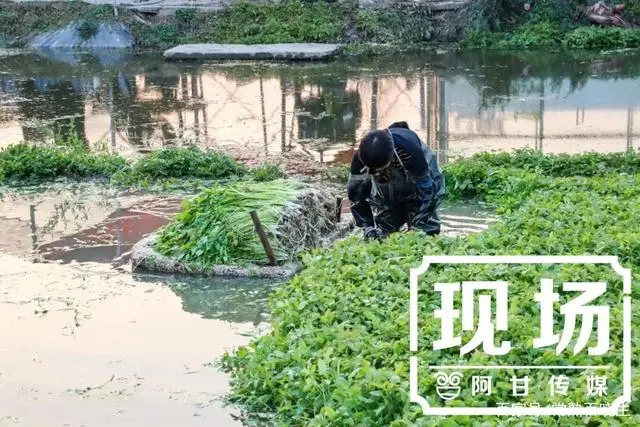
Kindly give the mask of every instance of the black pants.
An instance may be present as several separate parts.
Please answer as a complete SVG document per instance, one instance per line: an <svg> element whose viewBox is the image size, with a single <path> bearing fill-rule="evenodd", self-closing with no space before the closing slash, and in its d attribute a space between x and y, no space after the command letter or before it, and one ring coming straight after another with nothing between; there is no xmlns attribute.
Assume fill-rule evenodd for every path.
<svg viewBox="0 0 640 427"><path fill-rule="evenodd" d="M409 229L414 229L422 231L428 235L436 235L440 234L441 228L441 222L437 210L441 204L442 198L435 198L428 208L430 215L426 216L419 210L424 208L419 201L414 200L389 206L382 206L376 207L375 221L377 226L381 231L384 237L399 230L404 224L408 225ZM415 217L422 217L416 224L414 220Z"/></svg>

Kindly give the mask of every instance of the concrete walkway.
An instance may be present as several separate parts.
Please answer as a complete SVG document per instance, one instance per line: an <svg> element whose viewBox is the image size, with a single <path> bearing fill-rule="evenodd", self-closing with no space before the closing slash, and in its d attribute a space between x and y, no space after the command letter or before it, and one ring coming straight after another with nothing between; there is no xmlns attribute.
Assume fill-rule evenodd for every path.
<svg viewBox="0 0 640 427"><path fill-rule="evenodd" d="M263 44L255 45L233 44L190 44L177 46L164 52L164 57L168 59L178 60L189 59L219 59L223 60L234 59L275 59L308 60L326 59L334 56L340 51L341 46L337 44L303 43L287 43L283 44Z"/></svg>

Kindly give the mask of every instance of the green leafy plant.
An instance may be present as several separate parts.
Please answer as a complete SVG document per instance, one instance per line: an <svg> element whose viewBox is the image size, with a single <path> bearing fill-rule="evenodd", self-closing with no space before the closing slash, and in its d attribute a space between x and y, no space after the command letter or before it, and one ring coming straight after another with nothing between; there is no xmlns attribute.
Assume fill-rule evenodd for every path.
<svg viewBox="0 0 640 427"><path fill-rule="evenodd" d="M485 231L460 238L441 236L430 238L413 232L396 234L381 243L365 243L355 237L339 243L330 249L313 251L304 258L305 270L271 294L272 332L224 356L222 366L233 376L230 400L243 405L249 413L269 414L272 425L316 426L333 425L385 426L514 425L558 425L556 418L508 417L423 417L419 406L409 402L409 297L407 289L409 269L419 265L423 255L566 255L589 254L616 255L624 267L640 268L640 227L636 218L640 215L640 178L637 155L544 156L523 152L513 154L484 154L447 165L448 186L456 197L478 196L501 208L502 220ZM532 287L543 269L522 266L507 270L477 266L445 266L428 272L430 281L453 282L473 276L510 281L509 332L500 333L496 340L511 339L515 344L506 364L547 365L557 355L547 348L532 350L529 339L537 335L538 311L532 301ZM595 362L610 365L609 395L621 393L621 321L619 297L610 294L599 302L612 304L612 348L603 360L583 354L562 353L558 364L591 364ZM458 349L434 351L422 343L418 358L426 364L489 364L495 361L476 351L461 357ZM630 425L640 422L640 412L632 409L630 417L566 417L562 425ZM491 396L471 394L467 388L460 397L468 406L512 401L509 387L501 386ZM428 313L439 307L438 297L427 289L420 289L419 313ZM440 334L438 322L420 321L421 343L430 342ZM594 271L581 267L558 270L559 279L583 280ZM533 385L531 399L547 396L542 374L530 374ZM419 388L425 395L434 396L434 380L428 374L419 378ZM584 394L582 387L572 387L563 402L583 402ZM640 327L640 309L632 310L632 327ZM634 344L632 366L637 370L640 348ZM638 408L640 395L635 394L630 408ZM640 376L632 377L635 391L640 387ZM579 374L570 374L572 381L580 381ZM634 286L632 298L638 298L638 288Z"/></svg>
<svg viewBox="0 0 640 427"><path fill-rule="evenodd" d="M391 8L376 10L359 9L356 13L355 27L362 39L370 42L398 44L409 43L421 43L431 41L434 30L430 22L431 13L429 9L421 5L406 5L398 4Z"/></svg>
<svg viewBox="0 0 640 427"><path fill-rule="evenodd" d="M636 48L640 47L640 30L633 30L617 28L606 28L582 27L569 32L566 36L566 47L574 49L606 49L629 48Z"/></svg>
<svg viewBox="0 0 640 427"><path fill-rule="evenodd" d="M217 181L225 179L243 178L248 172L247 168L227 155L212 151L202 150L196 147L161 149L144 156L134 163L119 155L103 152L90 152L82 141L73 134L67 139L57 138L51 146L36 145L23 143L11 145L0 151L0 182L7 184L16 184L24 180L31 182L51 180L57 178L79 179L84 178L107 178L113 186L145 186L151 183L166 183L177 180L202 182L204 180ZM274 175L273 169L267 172Z"/></svg>
<svg viewBox="0 0 640 427"><path fill-rule="evenodd" d="M629 48L640 48L640 30L613 28L580 27L565 33L560 32L557 28L553 29L554 25L544 24L536 24L532 26L526 26L512 34L472 33L469 37L462 41L460 46L466 48L488 48L502 50L539 49L543 48L566 49L597 50ZM540 31L541 27L546 31Z"/></svg>
<svg viewBox="0 0 640 427"><path fill-rule="evenodd" d="M211 32L211 37L220 42L237 43L276 43L299 42L334 42L339 40L344 33L346 25L346 13L338 3L329 5L323 2L304 3L299 0L285 0L277 3L263 4L250 3L243 1L237 3L221 12Z"/></svg>
<svg viewBox="0 0 640 427"><path fill-rule="evenodd" d="M543 48L558 47L562 45L563 34L558 24L542 23L526 24L518 28L511 37L498 44L499 48L529 49L534 48L538 49Z"/></svg>
<svg viewBox="0 0 640 427"><path fill-rule="evenodd" d="M305 187L296 181L275 180L267 182L246 182L224 185L216 185L206 190L191 201L185 202L182 210L169 225L160 231L157 246L159 252L180 261L205 265L256 263L264 263L266 259L263 247L255 231L250 212L255 210L266 232L272 236L271 244L277 259L281 261L290 257L278 240L273 238L276 234L275 226L281 220L286 205L292 205Z"/></svg>
<svg viewBox="0 0 640 427"><path fill-rule="evenodd" d="M181 147L157 150L140 159L128 170L113 177L113 183L121 185L133 184L148 181L153 181L173 179L192 178L219 179L244 176L248 170L229 156L218 152L202 150L194 146L185 148Z"/></svg>
<svg viewBox="0 0 640 427"><path fill-rule="evenodd" d="M564 31L570 30L576 26L575 17L576 11L583 9L583 2L566 0L536 0L531 2L533 6L531 10L524 17L525 22L531 24L543 24L552 23L558 26L558 28Z"/></svg>
<svg viewBox="0 0 640 427"><path fill-rule="evenodd" d="M104 177L108 178L113 174L126 168L128 163L124 158L116 155L100 153L92 154L74 144L68 146L50 147L43 147L23 143L11 145L0 151L0 180L4 183L13 183L41 181L61 177L73 178Z"/></svg>
<svg viewBox="0 0 640 427"><path fill-rule="evenodd" d="M282 167L278 164L270 163L264 163L252 170L253 177L255 181L262 182L271 181L282 178L286 176L285 172Z"/></svg>

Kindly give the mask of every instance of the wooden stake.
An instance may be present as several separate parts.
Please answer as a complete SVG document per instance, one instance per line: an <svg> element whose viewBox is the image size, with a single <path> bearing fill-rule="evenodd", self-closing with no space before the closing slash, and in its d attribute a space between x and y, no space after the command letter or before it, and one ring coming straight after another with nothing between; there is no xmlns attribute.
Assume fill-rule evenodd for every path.
<svg viewBox="0 0 640 427"><path fill-rule="evenodd" d="M266 254L268 259L269 259L270 265L275 266L276 262L275 256L269 242L266 234L259 219L256 210L250 212L251 217L253 221L257 234L258 234Z"/></svg>
<svg viewBox="0 0 640 427"><path fill-rule="evenodd" d="M337 197L336 200L336 218L337 222L340 222L341 220L342 203L342 199L341 197Z"/></svg>

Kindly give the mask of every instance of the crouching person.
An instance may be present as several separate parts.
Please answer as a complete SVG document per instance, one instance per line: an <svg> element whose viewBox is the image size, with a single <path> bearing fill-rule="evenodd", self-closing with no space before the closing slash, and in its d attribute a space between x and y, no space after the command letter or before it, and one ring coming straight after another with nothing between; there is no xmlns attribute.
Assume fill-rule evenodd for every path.
<svg viewBox="0 0 640 427"><path fill-rule="evenodd" d="M440 233L441 223L437 211L445 193L444 177L433 153L408 126L406 122L396 122L387 128L369 132L360 142L359 146L352 159L350 174L347 186L351 209L357 226L363 229L365 239L383 239L407 223L409 229L419 230L429 235L436 235Z"/></svg>

